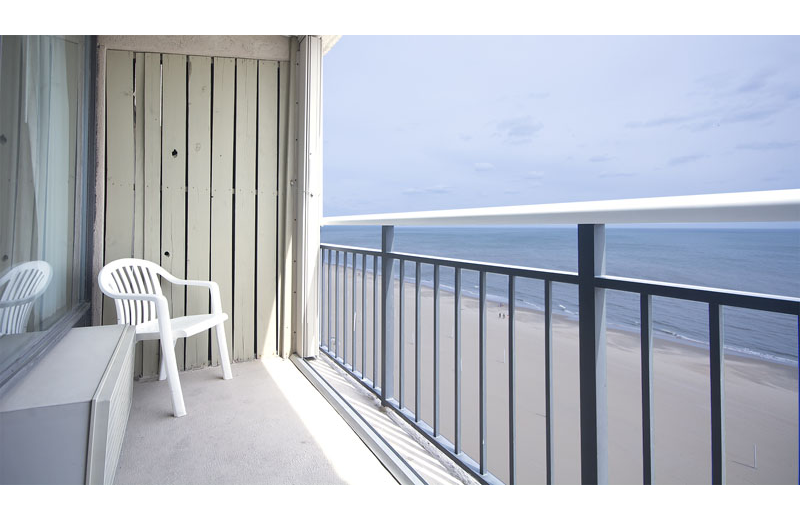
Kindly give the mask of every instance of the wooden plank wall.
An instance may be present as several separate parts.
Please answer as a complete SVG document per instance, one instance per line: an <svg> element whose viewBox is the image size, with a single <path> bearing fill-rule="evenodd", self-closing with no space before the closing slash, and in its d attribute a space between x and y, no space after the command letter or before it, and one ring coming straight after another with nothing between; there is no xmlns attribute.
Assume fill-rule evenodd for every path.
<svg viewBox="0 0 800 520"><path fill-rule="evenodd" d="M130 256L155 261L177 277L217 281L220 286L223 308L229 317L225 327L231 360L244 361L277 351L277 267L279 142L285 142L279 124L282 85L279 62L229 58L107 51L106 200L104 262ZM206 333L178 342L175 355L181 370L219 364L214 334ZM186 289L163 282L162 287L168 299L172 316L211 312L208 291L195 288ZM151 341L138 346L135 375L148 378L157 377L159 364L159 342ZM104 325L117 322L113 301L105 301L103 315Z"/></svg>

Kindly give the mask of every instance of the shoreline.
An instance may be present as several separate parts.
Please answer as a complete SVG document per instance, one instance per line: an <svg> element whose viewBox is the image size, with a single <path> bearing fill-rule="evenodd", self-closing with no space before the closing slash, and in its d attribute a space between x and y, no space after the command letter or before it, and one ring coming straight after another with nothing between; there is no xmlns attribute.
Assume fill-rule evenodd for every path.
<svg viewBox="0 0 800 520"><path fill-rule="evenodd" d="M800 361L788 358L781 358L772 354L754 351L745 346L723 342L724 355L796 369L800 366ZM684 347L709 352L709 345L707 340L698 339L682 336L677 331L664 331L653 327L653 340L658 340L675 343ZM633 335L639 339L639 331L633 326L627 324L607 321L606 331ZM516 312L531 312L544 316L544 310L518 297L516 307ZM563 319L578 324L578 315L569 311L564 311L554 308L552 312L553 319ZM487 303L507 306L507 297L492 295L487 292L486 299ZM411 294L413 299L414 282L412 274L406 273L405 282L407 287L406 294ZM480 297L474 295L472 291L465 291L462 286L461 301L469 299L478 302ZM454 295L456 290L452 287L440 284L440 294ZM433 291L433 281L422 280L419 285L423 288ZM366 271L369 280L372 276L372 270L369 266ZM394 279L395 287L399 282L399 275L395 274ZM347 267L348 273L352 273L352 263L348 263ZM396 305L399 305L399 296L396 300ZM357 270L359 277L361 271Z"/></svg>

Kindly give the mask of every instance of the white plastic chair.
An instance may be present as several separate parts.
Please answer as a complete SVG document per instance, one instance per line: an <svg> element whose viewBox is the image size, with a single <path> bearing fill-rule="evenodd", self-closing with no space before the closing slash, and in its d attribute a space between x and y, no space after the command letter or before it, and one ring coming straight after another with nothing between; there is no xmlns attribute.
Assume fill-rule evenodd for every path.
<svg viewBox="0 0 800 520"><path fill-rule="evenodd" d="M177 339L191 336L215 327L221 365L224 379L232 378L223 322L229 318L222 310L219 288L214 281L179 280L154 262L138 259L126 258L113 261L103 267L98 276L98 281L101 291L107 296L114 299L119 324L136 325L136 341L159 339L161 346L160 380L166 378L170 389L174 416L180 417L186 414L174 350ZM211 314L186 316L171 319L166 298L161 292L158 275L173 284L208 287L211 294Z"/></svg>
<svg viewBox="0 0 800 520"><path fill-rule="evenodd" d="M42 295L47 288L52 278L52 269L49 263L42 261L30 261L16 266L12 268L0 278L0 336L8 334L19 334L27 331L27 323L35 301Z"/></svg>

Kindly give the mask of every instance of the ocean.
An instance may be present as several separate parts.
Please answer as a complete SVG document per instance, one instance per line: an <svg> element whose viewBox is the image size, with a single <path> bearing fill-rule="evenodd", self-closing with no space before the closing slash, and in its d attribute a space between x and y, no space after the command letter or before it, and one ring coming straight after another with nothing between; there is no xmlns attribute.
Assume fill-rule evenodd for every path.
<svg viewBox="0 0 800 520"><path fill-rule="evenodd" d="M800 297L800 229L642 228L606 226L606 273L610 275L795 297ZM400 252L577 272L577 232L575 227L495 227L463 228L395 227L394 251ZM724 345L726 354L745 356L793 366L798 365L798 317L734 308L724 308ZM653 334L700 348L708 347L708 319L707 304L653 297ZM639 299L637 294L607 291L607 327L639 333ZM374 248L380 248L381 234L379 227L355 226L322 227L322 243ZM554 312L573 319L578 316L578 295L576 285L555 283L553 287ZM516 306L543 311L543 282L517 278ZM507 303L507 277L489 274L487 278L487 299ZM462 270L462 295L478 297L478 272ZM454 269L441 268L441 289L453 291ZM422 265L421 284L431 287L433 283L433 266ZM406 281L414 281L414 264L406 264Z"/></svg>

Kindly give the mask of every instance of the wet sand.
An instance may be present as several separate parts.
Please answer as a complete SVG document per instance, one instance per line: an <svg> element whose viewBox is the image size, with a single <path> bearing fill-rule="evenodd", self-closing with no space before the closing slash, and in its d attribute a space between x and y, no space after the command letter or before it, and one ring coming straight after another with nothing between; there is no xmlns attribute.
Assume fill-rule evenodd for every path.
<svg viewBox="0 0 800 520"><path fill-rule="evenodd" d="M726 478L728 483L756 484L796 484L798 469L798 368L735 356L725 355ZM655 337L653 363L654 483L710 483L711 473L709 351ZM607 329L609 483L637 484L642 482L640 343L638 334ZM515 323L516 466L518 483L545 484L544 318L541 312L517 308ZM553 318L554 483L580 483L578 339L578 322L555 314ZM508 481L508 321L506 304L487 302L487 449L489 470L503 481ZM465 453L478 461L478 300L461 296L462 334L462 440ZM454 294L440 291L440 433L450 441L454 440ZM348 323L346 362L352 364L353 323L356 332L355 369L373 379L373 286L371 274L367 273L366 310L366 366L362 367L362 299L361 272L357 272L355 321L352 312L352 281L350 268L347 273L347 314L340 311L339 334L343 341L344 324ZM428 424L433 425L433 290L421 287L421 331L420 417ZM406 283L403 357L405 368L403 406L414 412L415 347L414 342L414 285ZM395 282L395 391L399 399L399 284ZM327 313L323 315L322 343L328 343ZM331 345L335 347L335 314L331 313ZM343 272L340 267L340 298L344 288Z"/></svg>

